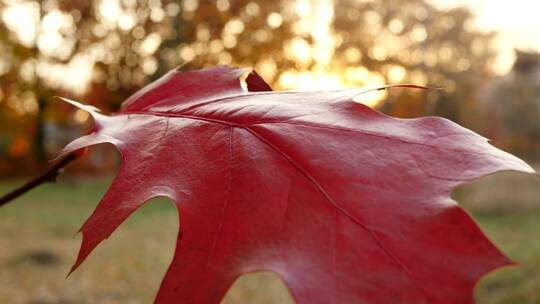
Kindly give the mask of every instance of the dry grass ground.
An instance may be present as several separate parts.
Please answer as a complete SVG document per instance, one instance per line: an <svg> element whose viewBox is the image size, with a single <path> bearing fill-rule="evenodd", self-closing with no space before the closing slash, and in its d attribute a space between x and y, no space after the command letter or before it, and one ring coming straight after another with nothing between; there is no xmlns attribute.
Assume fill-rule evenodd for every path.
<svg viewBox="0 0 540 304"><path fill-rule="evenodd" d="M65 278L78 250L80 239L75 233L84 220L90 213L105 189L107 181L70 184L65 181L55 185L45 185L0 210L0 303L12 304L124 303L151 303L162 276L172 256L177 230L177 220L175 211L169 202L159 200L146 205L121 226L109 240L105 241L71 277ZM481 211L475 217L491 239L513 258L521 263L520 267L509 268L493 273L483 279L476 291L479 304L527 304L540 303L540 208L534 202L539 196L530 199L527 206L518 208L498 207L492 210L483 205L480 209L469 197L474 197L471 193L477 190L466 188L457 192L458 197L471 203L471 208ZM275 275L266 273L244 276L237 281L227 295L223 303L292 303L285 286ZM12 182L0 183L0 194L15 186ZM482 183L481 187L492 188L487 186ZM515 204L514 200L506 204Z"/></svg>

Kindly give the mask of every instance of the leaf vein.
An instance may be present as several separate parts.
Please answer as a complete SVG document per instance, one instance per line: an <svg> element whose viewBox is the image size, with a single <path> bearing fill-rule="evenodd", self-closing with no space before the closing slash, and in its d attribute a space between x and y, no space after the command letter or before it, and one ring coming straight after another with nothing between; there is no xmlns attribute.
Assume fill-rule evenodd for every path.
<svg viewBox="0 0 540 304"><path fill-rule="evenodd" d="M232 142L233 134L233 128L232 125L229 129L229 155L228 178L227 185L224 202L222 207L217 229L214 235L212 245L210 249L209 254L207 259L206 268L210 267L211 260L216 247L218 238L222 228L225 211L227 207L229 200L232 184L232 173L233 151L233 146Z"/></svg>
<svg viewBox="0 0 540 304"><path fill-rule="evenodd" d="M376 243L384 252L402 271L420 291L428 299L432 298L425 288L421 283L417 281L405 265L393 254L386 247L373 230L366 226L358 219L338 204L336 202L313 176L302 167L290 156L281 150L256 131L248 127L245 128L245 129L280 155L286 159L289 163L303 174L317 189L334 208L365 230Z"/></svg>

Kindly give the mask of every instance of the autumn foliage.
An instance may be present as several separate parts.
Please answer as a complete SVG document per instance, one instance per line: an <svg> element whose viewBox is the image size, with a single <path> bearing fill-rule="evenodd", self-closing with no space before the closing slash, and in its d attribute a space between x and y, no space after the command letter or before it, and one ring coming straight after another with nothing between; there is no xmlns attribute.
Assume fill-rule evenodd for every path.
<svg viewBox="0 0 540 304"><path fill-rule="evenodd" d="M119 112L111 116L103 115L95 108L67 100L72 104L90 113L96 122L92 132L70 143L63 151L64 155L101 143L112 143L122 155L122 164L116 178L94 212L81 229L83 241L74 269L131 214L153 197L169 197L179 210L180 228L175 254L156 297L156 303L217 303L240 274L263 270L274 271L282 277L297 303L473 303L473 288L480 277L489 271L512 263L487 239L474 222L449 196L454 187L482 176L504 170L514 170L533 173L533 169L519 159L489 145L486 139L443 118L398 119L384 115L351 99L363 92L357 89L309 92L274 91L253 71L246 80L248 91L242 89L239 78L245 70L220 66L209 69L182 73L174 70L127 99Z"/></svg>

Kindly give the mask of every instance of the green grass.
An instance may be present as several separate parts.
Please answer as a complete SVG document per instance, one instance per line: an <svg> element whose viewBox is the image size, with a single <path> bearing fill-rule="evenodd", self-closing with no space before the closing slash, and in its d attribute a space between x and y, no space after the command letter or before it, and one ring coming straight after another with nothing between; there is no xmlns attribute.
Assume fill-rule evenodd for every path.
<svg viewBox="0 0 540 304"><path fill-rule="evenodd" d="M0 303L147 303L151 302L173 253L177 230L177 215L171 203L164 199L152 201L137 212L118 229L109 240L105 241L69 279L64 279L78 250L80 239L75 233L94 208L110 180L98 181L66 181L55 184L44 185L0 209ZM510 267L492 273L483 279L475 291L479 304L540 303L540 209L526 212L473 214L486 233L504 252L520 263L520 267ZM291 303L286 287L273 274L252 274L241 278L228 293L224 303ZM0 195L17 185L13 182L2 182L0 186Z"/></svg>
<svg viewBox="0 0 540 304"><path fill-rule="evenodd" d="M480 303L517 304L540 303L540 210L535 210L524 213L477 215L475 217L489 238L497 244L506 254L519 263L518 267L508 267L492 273L483 279L477 289L477 295Z"/></svg>

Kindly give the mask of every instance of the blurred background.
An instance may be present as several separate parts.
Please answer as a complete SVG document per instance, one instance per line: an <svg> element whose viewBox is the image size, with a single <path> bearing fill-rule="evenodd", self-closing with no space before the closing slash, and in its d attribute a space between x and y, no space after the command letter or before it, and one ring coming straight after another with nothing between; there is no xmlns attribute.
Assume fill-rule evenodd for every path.
<svg viewBox="0 0 540 304"><path fill-rule="evenodd" d="M54 0L32 1L0 0L0 195L17 186L27 177L43 169L66 143L84 133L91 125L89 115L57 100L54 96L68 97L96 106L107 113L113 113L128 96L171 69L188 62L191 69L222 64L254 68L276 89L330 89L400 83L413 83L444 89L423 91L398 89L376 92L362 97L360 101L391 115L404 118L431 115L446 117L491 139L494 145L537 165L540 155L540 20L537 16L539 6L535 1L437 0L300 0L293 1L195 0L174 1L160 0ZM105 242L69 280L63 279L78 249L79 239L72 237L104 192L118 165L118 156L114 149L106 146L93 148L88 155L70 166L57 184L43 186L0 210L0 303L150 303L172 255L177 229L176 213L168 202L157 200L146 206L123 225L109 241ZM473 214L490 238L522 266L492 273L482 281L475 292L479 303L540 303L540 184L531 176L509 173L488 177L456 190L453 195ZM285 303L291 299L285 286L272 274L253 274L241 278L227 295L225 303Z"/></svg>

